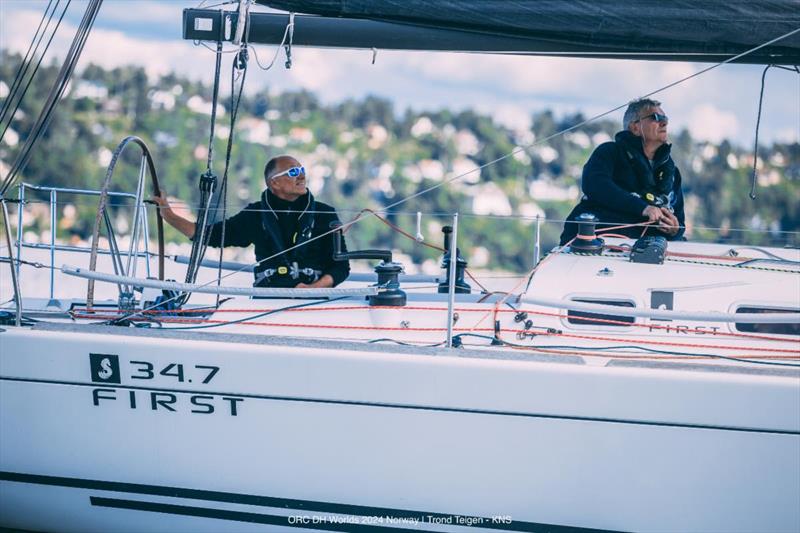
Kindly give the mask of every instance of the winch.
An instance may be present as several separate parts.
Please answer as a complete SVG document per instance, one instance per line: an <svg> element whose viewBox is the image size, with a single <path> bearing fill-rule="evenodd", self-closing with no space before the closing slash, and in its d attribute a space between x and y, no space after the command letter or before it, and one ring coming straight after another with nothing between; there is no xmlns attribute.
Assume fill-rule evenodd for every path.
<svg viewBox="0 0 800 533"><path fill-rule="evenodd" d="M667 241L665 237L659 236L645 236L638 239L631 248L630 255L630 261L636 263L663 264L665 260L667 247Z"/></svg>
<svg viewBox="0 0 800 533"><path fill-rule="evenodd" d="M599 238L595 235L595 228L598 221L597 217L593 214L589 213L583 213L576 218L579 223L578 233L570 245L571 252L594 255L599 255L602 251L605 243L603 239Z"/></svg>

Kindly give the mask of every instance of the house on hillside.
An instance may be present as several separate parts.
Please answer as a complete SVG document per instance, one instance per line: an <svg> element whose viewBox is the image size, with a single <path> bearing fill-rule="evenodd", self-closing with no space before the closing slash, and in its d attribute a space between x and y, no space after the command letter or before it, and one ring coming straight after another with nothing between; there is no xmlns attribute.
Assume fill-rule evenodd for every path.
<svg viewBox="0 0 800 533"><path fill-rule="evenodd" d="M72 98L75 99L87 98L94 101L104 101L108 96L108 88L98 82L82 80L79 80L75 85L71 93Z"/></svg>
<svg viewBox="0 0 800 533"><path fill-rule="evenodd" d="M238 128L239 134L242 140L252 143L268 146L270 143L271 128L269 122L265 120L251 117L246 117L238 120Z"/></svg>

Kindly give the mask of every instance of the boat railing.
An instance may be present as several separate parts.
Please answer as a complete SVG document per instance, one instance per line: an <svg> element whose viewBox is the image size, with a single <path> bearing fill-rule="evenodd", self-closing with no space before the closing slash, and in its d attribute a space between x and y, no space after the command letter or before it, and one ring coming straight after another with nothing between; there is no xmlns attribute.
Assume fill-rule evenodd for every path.
<svg viewBox="0 0 800 533"><path fill-rule="evenodd" d="M71 246L57 243L58 213L58 202L59 194L69 194L83 196L101 196L101 191L97 190L44 186L21 182L18 187L17 237L16 242L17 253L16 270L18 280L20 279L23 248L38 249L47 249L50 253L50 265L49 298L53 300L55 292L55 255L56 251L91 253L90 247ZM28 190L49 193L49 208L50 228L48 244L24 242L24 208ZM148 278L150 274L149 229L146 216L142 216L144 252L135 252L136 259L145 258L145 267ZM137 201L137 195L133 193L110 191L107 195L118 198L127 198ZM114 252L109 249L102 249L97 252L104 255L110 255Z"/></svg>

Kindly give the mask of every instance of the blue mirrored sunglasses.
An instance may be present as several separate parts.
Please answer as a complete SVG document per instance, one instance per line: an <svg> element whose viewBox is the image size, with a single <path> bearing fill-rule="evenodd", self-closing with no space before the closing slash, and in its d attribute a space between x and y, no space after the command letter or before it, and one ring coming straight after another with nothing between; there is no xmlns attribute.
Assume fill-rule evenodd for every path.
<svg viewBox="0 0 800 533"><path fill-rule="evenodd" d="M639 122L646 119L652 119L656 122L667 122L669 121L668 117L664 114L657 113L653 113L640 118L635 122Z"/></svg>
<svg viewBox="0 0 800 533"><path fill-rule="evenodd" d="M290 178L297 178L301 174L305 175L305 169L302 165L298 167L293 167L281 172L276 174L271 177L274 179L280 177L287 174Z"/></svg>

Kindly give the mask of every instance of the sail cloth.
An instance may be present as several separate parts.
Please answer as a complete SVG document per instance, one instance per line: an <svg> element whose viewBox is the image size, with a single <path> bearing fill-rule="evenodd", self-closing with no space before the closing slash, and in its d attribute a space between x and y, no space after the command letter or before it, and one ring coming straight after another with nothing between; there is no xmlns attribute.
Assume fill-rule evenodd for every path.
<svg viewBox="0 0 800 533"><path fill-rule="evenodd" d="M684 61L720 62L800 28L800 0L488 0L255 0L259 4L284 11L313 15L317 17L295 17L293 45L416 50L438 50ZM742 63L794 65L800 63L800 32L737 60ZM251 12L250 42L279 43L287 20L286 16ZM278 25L269 31L266 22Z"/></svg>

